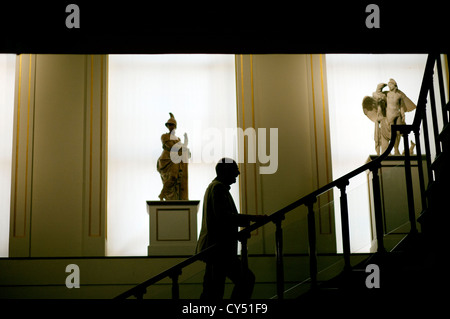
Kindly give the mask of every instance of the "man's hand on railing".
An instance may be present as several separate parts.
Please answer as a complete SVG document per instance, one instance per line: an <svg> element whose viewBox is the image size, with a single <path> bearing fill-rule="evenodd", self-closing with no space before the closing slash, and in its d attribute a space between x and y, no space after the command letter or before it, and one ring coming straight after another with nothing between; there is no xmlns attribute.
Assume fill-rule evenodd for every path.
<svg viewBox="0 0 450 319"><path fill-rule="evenodd" d="M267 214L261 215L254 215L240 214L240 216L244 217L244 215L247 222L247 224L245 225L241 225L241 227L244 227L239 233L238 238L239 241L242 241L244 239L248 239L250 236L250 231L252 230L248 230L246 227L249 227L251 222L256 223L263 223L270 220L270 218Z"/></svg>
<svg viewBox="0 0 450 319"><path fill-rule="evenodd" d="M265 214L263 215L248 215L251 216L250 219L251 222L264 222L269 220L269 216Z"/></svg>

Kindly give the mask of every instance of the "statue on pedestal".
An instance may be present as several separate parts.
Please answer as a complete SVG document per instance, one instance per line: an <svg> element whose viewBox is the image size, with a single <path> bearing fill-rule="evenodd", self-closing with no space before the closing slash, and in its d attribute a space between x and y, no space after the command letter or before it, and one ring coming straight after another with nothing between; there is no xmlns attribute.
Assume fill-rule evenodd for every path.
<svg viewBox="0 0 450 319"><path fill-rule="evenodd" d="M184 135L184 143L175 135L175 131L177 124L173 114L169 113L171 118L164 124L170 131L161 136L162 146L163 150L157 162L157 170L160 174L163 185L162 191L159 196L160 200L188 200L188 161L190 157L190 152L187 147L188 143L188 138L186 132Z"/></svg>
<svg viewBox="0 0 450 319"><path fill-rule="evenodd" d="M375 123L374 139L375 141L375 148L378 156L388 148L391 135L391 124L406 124L405 119L405 113L414 110L416 106L403 92L398 89L396 81L390 78L388 84L382 83L378 84L376 91L372 93L372 97L368 96L364 97L362 104L364 114ZM398 132L394 146L394 155L400 155L399 149L400 135ZM389 87L389 91L382 91L382 89L387 86ZM410 151L414 148L413 142Z"/></svg>

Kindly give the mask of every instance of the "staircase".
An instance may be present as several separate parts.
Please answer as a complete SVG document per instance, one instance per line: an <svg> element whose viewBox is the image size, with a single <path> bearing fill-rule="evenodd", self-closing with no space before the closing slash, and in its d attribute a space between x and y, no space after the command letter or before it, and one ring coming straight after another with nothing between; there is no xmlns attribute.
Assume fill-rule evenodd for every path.
<svg viewBox="0 0 450 319"><path fill-rule="evenodd" d="M421 304L432 303L441 307L448 294L444 287L448 287L449 280L446 274L447 265L445 253L448 249L449 240L447 236L449 221L450 207L447 200L450 195L450 127L449 121L450 109L450 103L445 103L441 62L439 57L430 56L430 59L435 59L437 72L441 95L442 113L442 129L436 128L438 121L433 87L429 87L431 113L434 135L431 139L435 141L434 145L430 145L430 139L428 132L424 133L428 173L432 177L422 195L425 203L421 215L417 220L421 225L422 233L413 231L389 252L382 252L375 254L353 268L348 272L343 273L329 281L322 283L317 290L312 290L298 299L307 302L331 300L373 301L394 300L398 302L410 302L415 299ZM377 265L379 269L379 289L367 287L366 281L371 272L366 268L370 265ZM421 109L421 116L422 130L428 130L426 110ZM434 161L430 156L430 149L434 146L436 154ZM415 128L416 138L420 130ZM426 68L432 68L428 63Z"/></svg>
<svg viewBox="0 0 450 319"><path fill-rule="evenodd" d="M324 302L342 302L349 299L356 304L369 301L374 302L382 302L388 300L394 300L399 303L414 300L418 298L423 302L430 300L437 300L442 297L442 287L445 286L443 280L446 276L438 269L442 269L444 258L437 256L427 248L422 234L418 234L413 238L407 239L392 251L382 254L375 254L355 266L349 272L343 272L334 278L319 285L317 289L308 291L297 299L305 303ZM374 279L375 272L372 265L376 265L378 273L378 280Z"/></svg>
<svg viewBox="0 0 450 319"><path fill-rule="evenodd" d="M267 221L255 223L239 232L239 236L242 246L241 258L244 265L248 265L247 242L251 232L268 223L274 223L276 227L276 273L277 299L284 299L288 292L295 290L302 291L296 299L311 305L315 300L344 302L394 300L398 302L405 300L419 300L423 302L429 297L436 298L441 295L441 290L448 287L444 281L447 277L444 251L448 250L446 233L449 224L450 206L446 206L450 192L450 131L449 124L450 104L446 100L444 84L444 72L439 54L430 54L427 61L413 125L393 125L391 131L391 142L387 150L377 158L270 215ZM380 163L391 153L398 130L403 135L405 154L405 176L408 200L410 231L394 248L389 250L385 249L380 189L378 174ZM351 178L368 170L373 173L373 181L376 233L378 248L377 252L354 264L354 256L350 252L348 209L346 188ZM335 187L340 190L343 254L339 256L344 269L332 279L323 281L318 279L319 274L316 244L314 204L318 196ZM302 282L287 289L284 276L283 233L282 223L286 214L304 204L308 209L308 234L309 254L308 258L309 277ZM117 296L116 300L132 297L143 298L150 286L165 278L172 278L172 299L179 299L180 293L179 276L184 268L199 260L207 251L195 255L130 289ZM408 150L410 133L415 135L421 194L413 194L411 174L411 156ZM414 209L414 196L422 196L422 214L416 221ZM422 161L422 154L426 155L426 167L428 175L428 185L425 185ZM416 222L420 223L422 232L417 231ZM439 92L438 103L434 92ZM436 72L438 85L434 80ZM216 249L215 245L207 250Z"/></svg>

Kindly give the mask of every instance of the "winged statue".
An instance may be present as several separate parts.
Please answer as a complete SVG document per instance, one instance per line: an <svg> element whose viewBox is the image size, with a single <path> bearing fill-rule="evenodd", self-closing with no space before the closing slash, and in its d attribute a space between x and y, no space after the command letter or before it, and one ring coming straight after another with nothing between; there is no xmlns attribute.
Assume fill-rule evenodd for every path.
<svg viewBox="0 0 450 319"><path fill-rule="evenodd" d="M375 125L374 133L375 149L378 155L384 152L388 147L391 135L391 124L406 124L405 119L405 113L410 112L416 109L416 105L401 91L398 89L396 81L390 78L388 84L382 83L378 84L375 92L372 93L372 96L365 96L362 102L363 112ZM394 146L394 155L400 155L399 149L400 135L398 132ZM382 91L387 86L389 87L389 91ZM413 145L410 150L412 151Z"/></svg>

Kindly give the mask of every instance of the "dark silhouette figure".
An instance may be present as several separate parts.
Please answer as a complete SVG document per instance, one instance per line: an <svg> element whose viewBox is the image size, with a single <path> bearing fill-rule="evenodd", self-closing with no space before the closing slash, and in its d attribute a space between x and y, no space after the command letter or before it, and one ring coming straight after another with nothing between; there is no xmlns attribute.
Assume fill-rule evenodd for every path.
<svg viewBox="0 0 450 319"><path fill-rule="evenodd" d="M237 254L237 244L238 226L243 227L268 216L239 214L237 210L231 194L229 193L230 185L236 182L236 178L240 174L238 166L234 160L227 158L223 158L216 165L216 177L210 184L206 190L203 205L203 217L202 226L197 246L197 253L215 244L219 244L218 248L211 251L203 260L206 264L203 286L202 299L219 300L223 299L226 276L235 284L231 297L233 299L250 299L252 294L255 281L255 277L252 271L244 268Z"/></svg>

